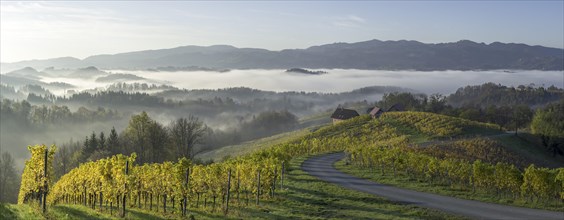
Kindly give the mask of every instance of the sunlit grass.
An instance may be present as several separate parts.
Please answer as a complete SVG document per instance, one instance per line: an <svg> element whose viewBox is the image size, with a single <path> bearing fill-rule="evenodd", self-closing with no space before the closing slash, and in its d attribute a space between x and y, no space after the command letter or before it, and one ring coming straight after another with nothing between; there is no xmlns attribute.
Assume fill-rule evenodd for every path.
<svg viewBox="0 0 564 220"><path fill-rule="evenodd" d="M204 161L211 160L217 162L227 157L235 157L252 153L254 151L266 148L273 146L277 144L288 142L294 139L297 139L306 135L310 133L310 128L306 128L295 131L287 132L263 138L245 142L241 144L228 146L217 149L207 152L196 155L196 158Z"/></svg>
<svg viewBox="0 0 564 220"><path fill-rule="evenodd" d="M37 209L35 209L29 205L17 205L13 204L1 203L0 206L0 219L30 220L39 219L45 219Z"/></svg>

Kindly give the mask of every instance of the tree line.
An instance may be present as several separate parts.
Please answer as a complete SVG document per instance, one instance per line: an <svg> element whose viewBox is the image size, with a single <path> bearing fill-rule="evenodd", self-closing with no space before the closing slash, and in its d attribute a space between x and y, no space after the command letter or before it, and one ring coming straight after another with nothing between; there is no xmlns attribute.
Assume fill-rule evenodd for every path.
<svg viewBox="0 0 564 220"><path fill-rule="evenodd" d="M121 115L115 110L107 109L100 107L91 110L84 107L80 107L73 113L68 106L62 105L33 105L29 102L25 100L19 101L15 101L7 99L0 100L0 113L3 119L13 121L20 126L25 125L35 127L43 125L50 125L72 123L79 123L90 122L107 121L120 119Z"/></svg>
<svg viewBox="0 0 564 220"><path fill-rule="evenodd" d="M191 115L173 120L167 124L163 124L151 118L145 111L131 117L127 126L124 130L118 133L113 126L109 132L94 132L76 141L71 140L67 143L63 144L55 158L55 174L58 178L83 162L92 161L118 154L127 154L137 153L137 163L160 163L166 161L173 161L183 157L193 160L195 155L206 150L213 149L215 144L225 144L267 136L276 133L293 129L297 124L297 117L287 111L272 111L261 113L249 122L244 122L240 130L226 131L214 131L198 118ZM237 140L233 140L233 135L238 135Z"/></svg>

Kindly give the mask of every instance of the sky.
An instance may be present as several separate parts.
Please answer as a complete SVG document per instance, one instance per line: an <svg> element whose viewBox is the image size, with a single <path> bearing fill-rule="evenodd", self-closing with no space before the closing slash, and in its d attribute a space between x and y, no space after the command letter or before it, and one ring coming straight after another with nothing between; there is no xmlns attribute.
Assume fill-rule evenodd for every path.
<svg viewBox="0 0 564 220"><path fill-rule="evenodd" d="M0 1L0 62L9 62L70 56L82 59L92 55L178 47L188 45L206 46L219 44L275 50L301 48L338 42L357 42L375 39L384 40L415 40L426 43L454 42L465 39L485 43L499 42L512 43L521 43L551 47L564 48L564 0L550 1L345 1L226 1L166 1L62 1L34 2Z"/></svg>

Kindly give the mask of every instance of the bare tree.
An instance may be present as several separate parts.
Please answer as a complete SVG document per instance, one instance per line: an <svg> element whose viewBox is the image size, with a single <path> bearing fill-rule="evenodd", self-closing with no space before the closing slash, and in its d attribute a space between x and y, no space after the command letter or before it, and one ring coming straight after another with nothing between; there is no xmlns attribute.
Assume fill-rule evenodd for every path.
<svg viewBox="0 0 564 220"><path fill-rule="evenodd" d="M166 158L164 152L168 142L168 134L166 128L157 122L152 122L148 128L149 136L149 141L151 156L151 162L155 163L156 162L163 162Z"/></svg>
<svg viewBox="0 0 564 220"><path fill-rule="evenodd" d="M189 116L188 118L180 118L172 122L169 126L171 136L171 140L175 150L175 154L181 157L185 157L191 159L193 159L194 154L193 150L195 145L200 143L207 130L207 127L198 118L193 116Z"/></svg>
<svg viewBox="0 0 564 220"><path fill-rule="evenodd" d="M16 203L19 189L20 181L20 177L17 172L15 168L15 163L13 157L7 152L3 152L0 158L0 202L5 202Z"/></svg>

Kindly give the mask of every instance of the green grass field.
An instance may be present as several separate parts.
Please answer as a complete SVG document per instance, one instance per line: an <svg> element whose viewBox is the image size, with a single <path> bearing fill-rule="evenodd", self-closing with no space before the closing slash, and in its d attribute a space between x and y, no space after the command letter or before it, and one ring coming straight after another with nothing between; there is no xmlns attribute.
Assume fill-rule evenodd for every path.
<svg viewBox="0 0 564 220"><path fill-rule="evenodd" d="M214 161L220 161L227 157L235 157L251 153L257 150L263 149L274 145L290 141L304 136L310 133L320 127L332 123L330 118L331 112L326 112L299 119L300 129L293 131L281 133L276 135L245 142L240 144L227 146L210 151L201 153L196 155L195 158L205 161L213 160Z"/></svg>
<svg viewBox="0 0 564 220"><path fill-rule="evenodd" d="M41 219L45 219L38 210L33 208L29 205L18 205L12 204L0 203L0 219L19 219L26 220Z"/></svg>
<svg viewBox="0 0 564 220"><path fill-rule="evenodd" d="M204 161L212 160L216 162L221 161L227 157L235 157L251 153L257 150L263 149L278 144L302 137L310 133L311 128L305 128L295 131L287 132L272 136L251 141L248 141L241 144L228 146L213 150L213 151L206 152L196 155L195 157Z"/></svg>

